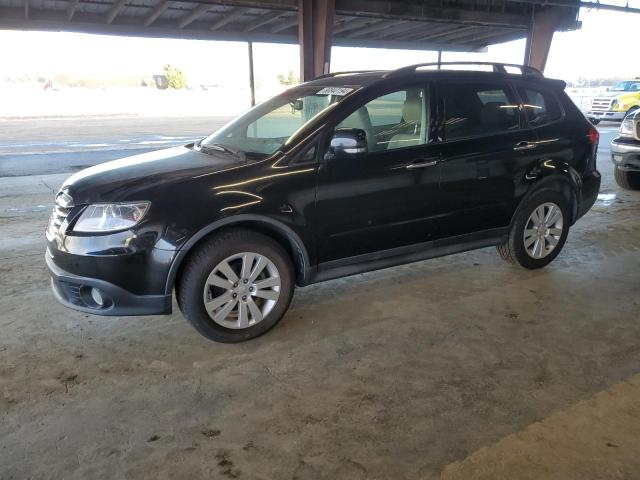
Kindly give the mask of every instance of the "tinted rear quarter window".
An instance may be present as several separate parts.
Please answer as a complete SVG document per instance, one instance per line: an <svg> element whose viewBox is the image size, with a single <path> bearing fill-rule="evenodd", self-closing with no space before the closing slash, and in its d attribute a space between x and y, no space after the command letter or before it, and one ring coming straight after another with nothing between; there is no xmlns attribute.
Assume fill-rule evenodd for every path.
<svg viewBox="0 0 640 480"><path fill-rule="evenodd" d="M487 135L514 130L520 128L518 105L507 85L500 83L473 83L472 82L441 84L440 89L445 110L444 121L444 133L446 141L469 137Z"/></svg>
<svg viewBox="0 0 640 480"><path fill-rule="evenodd" d="M534 127L543 125L554 122L560 119L563 115L562 110L555 96L548 91L541 89L530 87L520 87L518 90L522 100L525 113L529 124Z"/></svg>

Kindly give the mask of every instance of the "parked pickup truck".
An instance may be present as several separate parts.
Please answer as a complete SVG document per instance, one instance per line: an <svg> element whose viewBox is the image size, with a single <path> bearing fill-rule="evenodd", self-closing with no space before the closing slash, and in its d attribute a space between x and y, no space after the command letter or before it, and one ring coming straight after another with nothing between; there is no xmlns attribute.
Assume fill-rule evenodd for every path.
<svg viewBox="0 0 640 480"><path fill-rule="evenodd" d="M635 190L640 190L640 109L628 116L622 123L619 132L619 136L612 141L611 148L612 160L614 164L614 169L615 178L619 186L626 189Z"/></svg>
<svg viewBox="0 0 640 480"><path fill-rule="evenodd" d="M621 121L632 113L640 109L640 76L635 79L623 81L611 88L605 93L593 98L586 114L590 121L595 125L604 120L609 121Z"/></svg>

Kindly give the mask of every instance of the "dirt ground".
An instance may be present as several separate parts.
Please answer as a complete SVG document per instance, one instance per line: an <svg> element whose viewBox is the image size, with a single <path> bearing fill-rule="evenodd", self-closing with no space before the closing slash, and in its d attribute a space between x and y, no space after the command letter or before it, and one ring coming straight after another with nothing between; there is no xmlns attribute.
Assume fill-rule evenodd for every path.
<svg viewBox="0 0 640 480"><path fill-rule="evenodd" d="M633 479L639 470L640 392L640 192L624 192L615 185L605 144L598 163L604 177L601 197L591 212L573 227L564 250L554 263L542 271L525 271L506 265L491 248L328 282L296 291L290 312L272 332L256 340L238 345L214 344L200 337L177 312L170 316L130 318L100 318L69 310L54 301L44 264L43 229L49 215L53 192L67 175L0 178L0 479L196 479L200 478L291 479Z"/></svg>

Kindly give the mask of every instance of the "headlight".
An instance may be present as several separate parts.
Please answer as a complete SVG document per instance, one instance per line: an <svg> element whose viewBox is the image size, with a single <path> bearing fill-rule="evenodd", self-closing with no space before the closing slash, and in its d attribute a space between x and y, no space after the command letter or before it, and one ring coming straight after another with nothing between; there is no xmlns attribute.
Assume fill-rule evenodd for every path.
<svg viewBox="0 0 640 480"><path fill-rule="evenodd" d="M97 204L89 205L80 216L73 229L78 232L106 232L126 229L130 228L139 223L147 212L150 206L150 202L140 202L137 203Z"/></svg>
<svg viewBox="0 0 640 480"><path fill-rule="evenodd" d="M634 123L632 119L625 119L622 123L620 127L619 132L620 136L629 137L633 137Z"/></svg>
<svg viewBox="0 0 640 480"><path fill-rule="evenodd" d="M613 100L612 104L611 105L611 109L613 110L617 110L618 106L618 102L617 100Z"/></svg>

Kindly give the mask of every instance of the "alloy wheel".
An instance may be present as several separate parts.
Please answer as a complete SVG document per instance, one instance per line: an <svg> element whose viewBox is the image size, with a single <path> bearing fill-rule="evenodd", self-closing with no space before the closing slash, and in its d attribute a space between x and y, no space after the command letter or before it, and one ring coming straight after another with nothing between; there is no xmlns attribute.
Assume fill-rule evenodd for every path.
<svg viewBox="0 0 640 480"><path fill-rule="evenodd" d="M537 259L541 259L549 255L556 247L560 240L563 230L563 216L562 211L559 206L551 202L547 202L536 207L529 217L525 225L524 232L524 246L527 253L531 258Z"/></svg>
<svg viewBox="0 0 640 480"><path fill-rule="evenodd" d="M228 257L223 260L214 268L205 281L203 296L205 309L213 321L224 327L232 329L243 329L251 327L262 321L272 310L280 298L281 279L277 268L273 261L263 255L251 252L242 252Z"/></svg>

